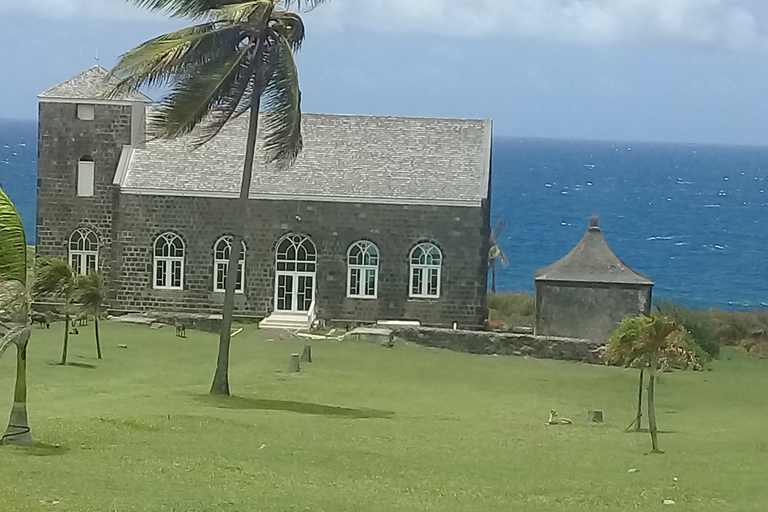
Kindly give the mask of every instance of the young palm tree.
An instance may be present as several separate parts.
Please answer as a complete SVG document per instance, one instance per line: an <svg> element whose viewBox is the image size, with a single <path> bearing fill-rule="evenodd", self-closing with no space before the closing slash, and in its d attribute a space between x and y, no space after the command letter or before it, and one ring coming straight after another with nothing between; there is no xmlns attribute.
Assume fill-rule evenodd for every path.
<svg viewBox="0 0 768 512"><path fill-rule="evenodd" d="M56 297L64 299L64 305L63 309L65 317L64 330L64 336L61 365L66 365L67 361L68 344L70 328L70 318L77 281L77 275L67 262L55 258L45 257L40 259L38 263L33 291L34 295L45 294L50 294Z"/></svg>
<svg viewBox="0 0 768 512"><path fill-rule="evenodd" d="M489 253L489 263L491 270L491 291L495 293L496 291L496 260L498 259L505 269L508 265L508 259L506 255L498 244L498 238L504 230L506 226L506 220L502 217L498 222L496 227L491 233Z"/></svg>
<svg viewBox="0 0 768 512"><path fill-rule="evenodd" d="M232 245L228 268L237 268L241 250L245 219L241 212L247 211L258 125L261 116L266 162L293 163L302 148L300 98L297 70L293 55L304 41L305 29L301 17L288 8L312 8L324 0L127 0L137 5L179 17L187 17L199 23L190 27L159 36L142 44L123 55L112 71L121 81L111 93L116 94L146 86L169 86L171 90L150 118L149 136L163 138L174 138L191 132L196 126L201 125L195 141L201 145L215 136L227 122L250 111L250 117L239 199L233 206ZM237 272L227 272L218 357L211 393L229 394L228 368L231 327Z"/></svg>
<svg viewBox="0 0 768 512"><path fill-rule="evenodd" d="M658 372L663 371L670 360L682 358L694 362L695 356L688 349L691 342L689 335L683 326L671 318L660 315L629 317L621 322L610 339L603 357L608 363L636 367L648 371L649 379L647 394L648 420L653 452L660 453L658 446L655 404L655 382Z"/></svg>
<svg viewBox="0 0 768 512"><path fill-rule="evenodd" d="M11 320L7 324L0 322L0 356L12 345L16 345L17 355L16 377L14 391L14 400L7 429L1 440L1 444L32 445L33 443L29 426L26 404L27 394L26 371L27 348L31 330L28 322L29 306L29 296L26 289L27 277L27 251L25 235L19 214L6 194L0 188L0 310L5 318Z"/></svg>
<svg viewBox="0 0 768 512"><path fill-rule="evenodd" d="M102 353L100 344L99 327L99 318L105 298L105 288L104 290L102 275L100 271L90 271L86 276L77 276L75 294L74 300L80 305L81 310L85 313L91 313L94 317L94 325L97 354L98 359L102 359Z"/></svg>

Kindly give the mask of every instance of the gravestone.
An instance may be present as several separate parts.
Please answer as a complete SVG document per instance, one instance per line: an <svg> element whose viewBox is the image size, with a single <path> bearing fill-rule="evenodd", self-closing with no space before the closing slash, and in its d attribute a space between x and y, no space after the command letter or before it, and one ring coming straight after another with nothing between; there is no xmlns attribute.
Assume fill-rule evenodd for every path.
<svg viewBox="0 0 768 512"><path fill-rule="evenodd" d="M603 423L603 412L600 410L589 410L588 413L587 417L587 421L593 423Z"/></svg>
<svg viewBox="0 0 768 512"><path fill-rule="evenodd" d="M288 373L295 373L300 372L300 354L295 353L291 355L289 362Z"/></svg>

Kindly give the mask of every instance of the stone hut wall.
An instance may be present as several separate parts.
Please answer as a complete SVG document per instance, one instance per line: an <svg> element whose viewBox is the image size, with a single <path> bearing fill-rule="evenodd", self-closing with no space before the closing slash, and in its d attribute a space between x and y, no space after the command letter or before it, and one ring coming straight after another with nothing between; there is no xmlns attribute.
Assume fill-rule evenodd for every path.
<svg viewBox="0 0 768 512"><path fill-rule="evenodd" d="M535 334L543 336L586 338L602 343L606 343L618 325L623 319L643 313L650 313L651 299L651 287L643 285L548 282L536 282L536 305Z"/></svg>

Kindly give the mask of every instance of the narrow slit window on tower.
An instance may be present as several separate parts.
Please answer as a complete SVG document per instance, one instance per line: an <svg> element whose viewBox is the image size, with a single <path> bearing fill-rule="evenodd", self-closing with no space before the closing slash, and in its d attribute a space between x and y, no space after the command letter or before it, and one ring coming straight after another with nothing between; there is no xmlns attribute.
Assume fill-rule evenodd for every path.
<svg viewBox="0 0 768 512"><path fill-rule="evenodd" d="M87 121L94 120L95 116L95 105L85 104L77 104L77 115L78 119Z"/></svg>
<svg viewBox="0 0 768 512"><path fill-rule="evenodd" d="M88 156L82 156L78 162L77 177L77 195L83 197L90 197L94 195L94 162L92 158Z"/></svg>

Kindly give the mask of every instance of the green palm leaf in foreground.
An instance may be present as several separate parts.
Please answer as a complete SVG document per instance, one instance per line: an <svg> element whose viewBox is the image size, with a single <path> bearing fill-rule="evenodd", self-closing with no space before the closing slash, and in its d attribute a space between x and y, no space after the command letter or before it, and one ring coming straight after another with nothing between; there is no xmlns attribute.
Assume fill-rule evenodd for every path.
<svg viewBox="0 0 768 512"><path fill-rule="evenodd" d="M645 369L650 373L647 394L648 418L653 452L660 452L658 445L655 405L655 382L658 372L663 370L668 366L682 360L688 365L698 366L696 357L689 347L693 344L689 334L684 327L673 319L662 315L640 315L624 319L619 325L609 341L603 356L606 363L630 367L637 367L641 370L639 400L642 399L642 373ZM640 402L636 420L638 431L640 423Z"/></svg>
<svg viewBox="0 0 768 512"><path fill-rule="evenodd" d="M244 223L252 177L259 118L263 118L264 160L281 168L293 163L302 148L300 94L297 70L293 53L299 49L305 37L305 27L301 17L288 9L312 9L324 0L127 0L138 6L193 20L198 24L150 39L123 55L111 72L121 81L110 94L115 95L148 86L170 87L170 92L149 116L148 136L158 138L172 138L194 133L193 142L200 146L215 137L228 122L250 111L249 123L239 200L233 204L232 247L227 269L237 268L242 245ZM229 394L228 370L230 338L237 272L227 272L219 347L211 394Z"/></svg>
<svg viewBox="0 0 768 512"><path fill-rule="evenodd" d="M26 265L27 252L25 233L20 217L9 197L0 188L0 280L14 280L26 285L27 274Z"/></svg>
<svg viewBox="0 0 768 512"><path fill-rule="evenodd" d="M102 275L100 271L92 271L84 276L77 276L76 284L76 288L74 300L78 303L84 312L92 314L94 318L94 329L96 342L97 354L98 359L102 359L102 354L99 333L99 318L105 298L105 288L104 290Z"/></svg>
<svg viewBox="0 0 768 512"><path fill-rule="evenodd" d="M28 294L25 287L27 276L26 264L27 254L26 240L21 219L15 207L7 195L0 188L0 311L11 318L11 325L6 325L0 322L0 358L8 347L15 345L17 349L16 379L14 389L14 400L7 429L0 442L4 444L29 445L33 444L28 421L26 404L27 394L26 371L27 348L30 335L30 330L27 319L29 308Z"/></svg>
<svg viewBox="0 0 768 512"><path fill-rule="evenodd" d="M58 298L64 299L64 313L65 317L64 328L64 337L61 364L65 365L67 361L71 308L76 286L77 275L67 262L56 258L45 257L38 260L33 291L34 295L51 295Z"/></svg>

